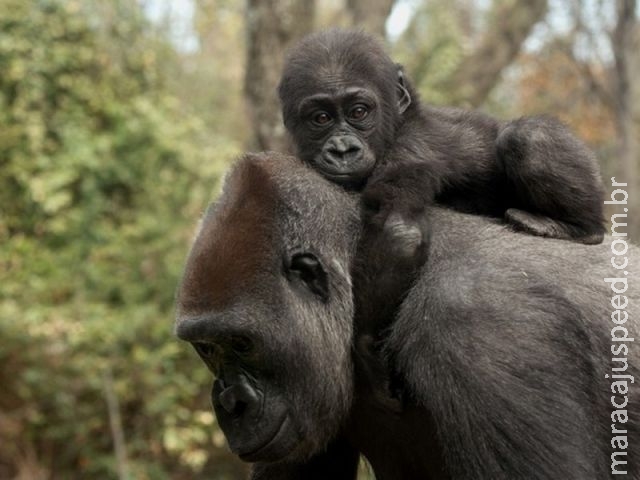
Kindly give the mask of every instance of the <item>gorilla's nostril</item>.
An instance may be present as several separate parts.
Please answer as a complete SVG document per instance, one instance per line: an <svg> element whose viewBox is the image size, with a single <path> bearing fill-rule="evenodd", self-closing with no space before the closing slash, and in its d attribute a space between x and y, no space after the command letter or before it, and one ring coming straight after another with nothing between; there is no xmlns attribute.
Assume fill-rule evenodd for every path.
<svg viewBox="0 0 640 480"><path fill-rule="evenodd" d="M230 387L225 389L219 394L218 399L220 404L224 409L226 411L231 414L235 414L238 404L245 403L238 400L234 388Z"/></svg>
<svg viewBox="0 0 640 480"><path fill-rule="evenodd" d="M327 150L327 153L330 158L341 158L343 154L343 151L336 149L331 149Z"/></svg>
<svg viewBox="0 0 640 480"><path fill-rule="evenodd" d="M234 408L233 412L229 412L238 417L243 415L247 408L248 404L242 401L237 401Z"/></svg>
<svg viewBox="0 0 640 480"><path fill-rule="evenodd" d="M334 156L339 158L353 154L357 153L361 150L360 147L355 146L351 146L347 148L339 148L341 149L335 148L329 149L328 152L331 156Z"/></svg>
<svg viewBox="0 0 640 480"><path fill-rule="evenodd" d="M257 407L260 403L260 396L249 385L242 383L229 386L219 379L214 384L214 393L217 398L217 403L229 414L238 417L244 415L252 406Z"/></svg>
<svg viewBox="0 0 640 480"><path fill-rule="evenodd" d="M345 157L347 155L355 154L359 152L360 152L361 148L357 146L352 146L348 148L344 153Z"/></svg>

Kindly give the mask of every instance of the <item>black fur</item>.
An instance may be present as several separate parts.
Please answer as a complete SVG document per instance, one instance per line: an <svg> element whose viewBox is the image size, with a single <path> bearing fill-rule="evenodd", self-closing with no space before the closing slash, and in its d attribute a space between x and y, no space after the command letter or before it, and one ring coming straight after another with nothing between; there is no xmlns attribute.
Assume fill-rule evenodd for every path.
<svg viewBox="0 0 640 480"><path fill-rule="evenodd" d="M367 214L354 277L356 289L363 294L356 297L356 316L362 333L372 337L370 350L363 353L370 365L376 359L378 338L406 293L426 257L430 232L427 207L435 202L452 207L459 211L505 219L513 229L540 236L573 240L587 244L601 243L605 231L603 219L603 188L596 159L591 151L560 122L549 117L534 117L502 122L479 112L452 108L438 108L423 104L401 68L392 61L375 38L362 32L335 29L307 36L289 53L279 87L284 122L292 137L299 157L332 181L361 191ZM362 119L350 118L350 112L357 106L366 107L368 114ZM331 120L319 125L316 119L321 112Z"/></svg>
<svg viewBox="0 0 640 480"><path fill-rule="evenodd" d="M603 190L596 161L592 152L557 120L534 116L504 123L481 113L451 108L435 108L421 103L401 67L393 63L376 39L362 32L336 29L314 34L301 41L288 56L279 88L284 121L293 138L299 156L333 181L357 187L366 184L363 194L367 203L379 211L372 221L382 226L393 211L405 221L412 224L434 200L465 212L501 217L510 210L506 218L514 227L537 235L576 240L585 243L600 243L605 232L603 224ZM357 104L367 111L363 118L352 118L349 113ZM327 123L319 124L314 120L321 111L329 117ZM358 95L348 96L351 90L359 90ZM523 210L533 215L520 215L517 210Z"/></svg>
<svg viewBox="0 0 640 480"><path fill-rule="evenodd" d="M515 233L492 220L438 208L430 210L430 235L425 263L376 349L396 366L392 379L406 392L401 408L379 401L375 359L367 358L372 340L361 334L352 299L349 266L357 253L361 224L359 198L327 181L295 159L272 154L246 157L233 169L220 202L207 214L190 254L178 296L177 335L193 343L205 362L216 371L229 393L220 401L220 390L213 392L218 419L234 452L255 463L253 480L354 480L359 452L369 460L378 480L485 480L540 479L599 480L611 476L611 382L604 377L611 367L611 289L602 279L612 275L610 245L587 246ZM640 432L638 388L634 384L629 395L628 450L627 478L640 480ZM630 278L627 328L631 337L639 335L640 293ZM638 348L629 347L627 374L640 378ZM631 245L627 256L635 258L640 252ZM311 260L297 263L292 260L297 254ZM374 294L355 290L354 298ZM246 339L235 349L233 338Z"/></svg>

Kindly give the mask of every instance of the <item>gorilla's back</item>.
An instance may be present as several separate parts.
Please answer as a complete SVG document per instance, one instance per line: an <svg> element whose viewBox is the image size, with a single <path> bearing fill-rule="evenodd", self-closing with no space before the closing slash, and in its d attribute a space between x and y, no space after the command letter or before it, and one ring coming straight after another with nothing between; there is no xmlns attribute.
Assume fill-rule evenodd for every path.
<svg viewBox="0 0 640 480"><path fill-rule="evenodd" d="M628 242L625 237L606 236L601 245L585 245L568 241L539 237L512 231L496 220L460 213L445 209L434 209L429 263L424 268L425 278L441 277L455 279L459 290L472 282L493 300L513 292L529 291L534 285L554 292L554 296L563 297L581 307L581 316L595 327L609 328L617 325L611 322L613 292L610 282L604 282L605 278L627 278L628 290L622 294L628 297L627 311L629 315L627 326L635 330L640 326L640 281L632 270L632 259L638 258L640 249ZM625 240L629 249L624 255L616 256L612 253L611 243L617 239ZM617 270L611 262L614 256L618 265L623 265L625 256L629 258L629 267ZM617 251L622 251L622 245L617 245Z"/></svg>
<svg viewBox="0 0 640 480"><path fill-rule="evenodd" d="M634 479L639 478L640 423L633 412L640 412L640 399L633 393L635 379L640 379L640 348L634 345L633 337L640 334L638 314L640 298L638 284L629 267L618 271L612 264L611 236L600 245L590 246L512 232L497 221L441 209L432 210L430 256L392 326L386 349L400 371L415 402L435 419L439 441L454 478L498 478L507 472L509 478L609 478L612 452L620 451L629 463L617 465ZM617 265L624 265L624 258L636 259L640 250L629 244L627 253L616 258ZM619 278L619 298L605 278ZM623 251L621 241L616 251Z"/></svg>

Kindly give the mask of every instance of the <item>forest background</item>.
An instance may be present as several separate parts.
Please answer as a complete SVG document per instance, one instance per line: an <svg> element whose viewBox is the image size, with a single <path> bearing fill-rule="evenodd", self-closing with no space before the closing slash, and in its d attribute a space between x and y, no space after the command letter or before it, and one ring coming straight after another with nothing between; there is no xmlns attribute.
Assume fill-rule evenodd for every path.
<svg viewBox="0 0 640 480"><path fill-rule="evenodd" d="M570 125L597 152L605 179L614 176L629 183L632 240L639 238L638 141L640 130L640 32L637 0L244 0L0 0L0 479L242 479L247 467L230 455L209 406L210 375L187 345L177 341L172 334L174 292L198 217L218 192L221 174L242 151L287 148L275 91L286 48L307 32L330 26L358 26L385 37L392 56L404 65L426 102L480 109L501 118L543 113L555 115Z"/></svg>

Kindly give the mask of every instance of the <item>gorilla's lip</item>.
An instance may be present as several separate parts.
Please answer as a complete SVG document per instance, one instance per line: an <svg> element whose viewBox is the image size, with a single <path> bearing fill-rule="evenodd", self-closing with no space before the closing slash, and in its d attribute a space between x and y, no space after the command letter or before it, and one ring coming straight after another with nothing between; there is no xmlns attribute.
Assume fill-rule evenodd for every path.
<svg viewBox="0 0 640 480"><path fill-rule="evenodd" d="M287 451L277 452L279 445L286 436L288 429L289 431L290 421L289 417L287 414L275 430L274 434L261 445L248 452L237 452L238 456L244 461L252 463L266 458L272 461L279 460L276 456L281 458L289 452L293 446L287 448ZM280 455L273 455L277 453Z"/></svg>
<svg viewBox="0 0 640 480"><path fill-rule="evenodd" d="M344 173L331 173L325 172L323 173L325 177L332 181L348 187L352 187L356 188L364 184L369 172L364 172L352 174Z"/></svg>

